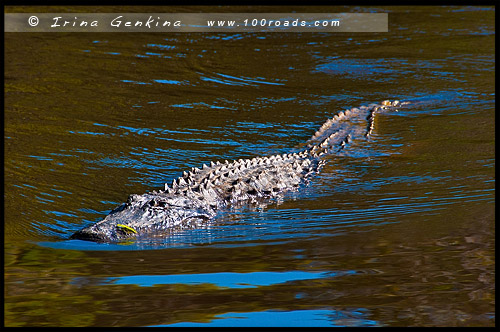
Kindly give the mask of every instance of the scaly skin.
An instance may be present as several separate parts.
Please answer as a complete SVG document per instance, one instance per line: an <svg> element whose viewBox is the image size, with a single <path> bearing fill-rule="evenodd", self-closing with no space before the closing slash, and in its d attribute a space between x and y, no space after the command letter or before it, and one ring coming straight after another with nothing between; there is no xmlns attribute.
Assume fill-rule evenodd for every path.
<svg viewBox="0 0 500 332"><path fill-rule="evenodd" d="M378 111L395 109L404 105L398 101L385 101L380 104L372 104L344 111L330 119L313 135L301 152L248 159L241 159L231 162L218 162L205 165L200 169L194 168L173 181L172 185L165 184L165 189L140 195L134 194L129 196L127 202L119 206L101 221L77 231L70 238L103 242L117 242L146 237L165 236L171 232L188 228L199 228L212 221L220 211L241 203L265 201L289 191L296 191L313 174L319 172L324 162L322 156L329 153L337 153L343 149L350 140L369 137L373 130L374 116Z"/></svg>

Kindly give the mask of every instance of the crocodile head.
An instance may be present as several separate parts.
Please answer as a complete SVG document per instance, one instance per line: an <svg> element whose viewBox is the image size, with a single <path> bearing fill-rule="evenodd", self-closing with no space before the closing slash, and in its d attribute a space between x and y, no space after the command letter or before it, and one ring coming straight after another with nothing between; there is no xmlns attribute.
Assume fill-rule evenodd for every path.
<svg viewBox="0 0 500 332"><path fill-rule="evenodd" d="M170 195L148 194L141 195L130 195L127 202L113 210L101 221L78 231L71 236L70 239L76 239L100 242L120 242L127 241L145 236L155 236L168 234L170 231L188 228L199 227L206 225L208 221L214 217L215 213L200 201L186 197L174 197Z"/></svg>

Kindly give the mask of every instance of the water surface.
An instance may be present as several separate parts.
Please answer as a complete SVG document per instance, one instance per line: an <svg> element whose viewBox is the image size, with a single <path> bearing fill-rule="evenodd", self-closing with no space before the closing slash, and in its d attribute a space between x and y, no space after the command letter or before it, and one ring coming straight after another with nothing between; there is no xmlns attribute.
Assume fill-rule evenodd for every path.
<svg viewBox="0 0 500 332"><path fill-rule="evenodd" d="M495 322L494 205L494 118L494 9L490 7L330 7L305 12L389 12L390 32L373 34L279 33L234 33L121 34L101 33L5 34L4 188L5 206L5 326L493 326ZM119 244L101 244L67 239L73 232L101 219L130 195L159 189L186 170L204 163L288 152L308 139L325 120L341 110L387 99L424 101L421 106L379 115L371 141L356 141L340 156L330 156L324 170L305 188L263 207L245 207L224 212L213 226L147 242Z"/></svg>

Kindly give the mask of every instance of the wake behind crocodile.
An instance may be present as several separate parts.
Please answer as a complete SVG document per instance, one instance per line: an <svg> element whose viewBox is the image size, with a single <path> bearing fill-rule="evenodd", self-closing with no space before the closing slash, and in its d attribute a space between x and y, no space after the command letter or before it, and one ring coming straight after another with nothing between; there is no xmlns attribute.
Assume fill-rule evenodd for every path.
<svg viewBox="0 0 500 332"><path fill-rule="evenodd" d="M130 195L127 201L110 212L103 220L82 229L73 234L70 238L100 242L119 242L142 238L167 236L173 232L196 228L202 228L214 221L220 212L242 204L257 204L281 197L287 193L299 190L301 185L308 184L310 177L318 173L326 162L325 155L339 154L354 140L369 139L373 131L376 113L395 110L410 103L386 100L379 104L372 104L343 111L326 121L320 128L298 151L293 153L220 162L212 162L199 168L193 168L174 180L170 184L166 183L164 189L139 195L135 194Z"/></svg>

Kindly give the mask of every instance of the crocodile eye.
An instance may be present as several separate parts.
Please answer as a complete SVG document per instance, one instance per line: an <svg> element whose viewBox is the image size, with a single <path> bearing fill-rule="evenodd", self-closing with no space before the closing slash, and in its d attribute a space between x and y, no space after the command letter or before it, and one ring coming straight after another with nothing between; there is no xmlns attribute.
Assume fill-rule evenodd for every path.
<svg viewBox="0 0 500 332"><path fill-rule="evenodd" d="M159 201L152 199L147 204L148 206L153 207L159 207L164 208L168 205L167 202L163 201Z"/></svg>

